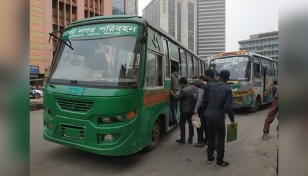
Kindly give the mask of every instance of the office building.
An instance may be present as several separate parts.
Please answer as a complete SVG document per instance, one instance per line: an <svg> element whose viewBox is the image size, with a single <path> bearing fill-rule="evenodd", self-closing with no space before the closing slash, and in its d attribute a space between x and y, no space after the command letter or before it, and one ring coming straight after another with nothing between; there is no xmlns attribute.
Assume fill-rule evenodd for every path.
<svg viewBox="0 0 308 176"><path fill-rule="evenodd" d="M195 13L196 6L195 1L197 0L152 0L142 11L142 16L149 20L150 20L158 25L175 38L182 43L187 47L193 51L195 50L195 30L196 28Z"/></svg>
<svg viewBox="0 0 308 176"><path fill-rule="evenodd" d="M274 32L269 32L257 34L250 35L250 38L246 40L242 40L238 42L239 44L239 49L242 50L248 50L252 52L258 53L258 54L262 55L278 60L278 31L272 31Z"/></svg>
<svg viewBox="0 0 308 176"><path fill-rule="evenodd" d="M112 14L115 15L133 15L138 16L138 0L112 0Z"/></svg>
<svg viewBox="0 0 308 176"><path fill-rule="evenodd" d="M197 37L196 44L197 50L197 54L204 59L208 57L225 51L225 47L226 25L225 19L226 9L226 4L225 0L197 0Z"/></svg>
<svg viewBox="0 0 308 176"><path fill-rule="evenodd" d="M31 84L39 85L43 86L43 78L47 77L49 73L49 69L55 52L57 43L56 39L52 39L49 44L49 33L55 30L62 32L67 25L77 20L85 18L103 15L112 15L112 0L44 0L30 0L30 80L32 80Z"/></svg>
<svg viewBox="0 0 308 176"><path fill-rule="evenodd" d="M197 48L197 54L203 58L207 58L208 57L225 51L225 35L226 37L225 16L226 11L225 4L225 0L197 0L197 24L198 22L197 29L197 38L196 42Z"/></svg>

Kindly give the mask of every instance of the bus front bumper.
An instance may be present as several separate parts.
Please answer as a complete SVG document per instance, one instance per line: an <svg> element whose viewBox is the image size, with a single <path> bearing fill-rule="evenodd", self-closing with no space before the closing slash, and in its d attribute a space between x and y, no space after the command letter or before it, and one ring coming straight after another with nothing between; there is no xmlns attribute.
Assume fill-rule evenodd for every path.
<svg viewBox="0 0 308 176"><path fill-rule="evenodd" d="M44 116L44 126L43 137L45 140L68 146L82 150L102 155L111 156L118 156L129 155L134 153L142 149L140 139L137 134L136 129L136 123L135 121L117 126L109 127L99 127L92 124L91 122L87 121L62 117L58 117L52 120Z"/></svg>

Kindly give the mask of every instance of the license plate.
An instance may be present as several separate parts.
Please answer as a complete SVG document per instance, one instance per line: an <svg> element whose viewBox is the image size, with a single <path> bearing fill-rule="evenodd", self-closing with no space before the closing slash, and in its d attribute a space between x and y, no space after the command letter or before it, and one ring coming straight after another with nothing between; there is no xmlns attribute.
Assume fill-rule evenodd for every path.
<svg viewBox="0 0 308 176"><path fill-rule="evenodd" d="M83 131L79 130L80 129L69 128L65 128L64 135L66 137L75 139L82 140L84 139Z"/></svg>
<svg viewBox="0 0 308 176"><path fill-rule="evenodd" d="M80 87L70 86L69 88L68 86L67 94L78 95L82 95L84 91L85 88Z"/></svg>

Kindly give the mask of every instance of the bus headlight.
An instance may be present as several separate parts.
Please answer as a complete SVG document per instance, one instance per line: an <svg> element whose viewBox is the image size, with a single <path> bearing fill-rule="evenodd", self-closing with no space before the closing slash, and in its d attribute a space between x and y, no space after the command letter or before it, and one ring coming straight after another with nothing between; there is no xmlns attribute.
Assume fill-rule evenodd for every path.
<svg viewBox="0 0 308 176"><path fill-rule="evenodd" d="M120 122L124 122L125 120L126 119L122 116L116 116L115 120L116 118L116 121Z"/></svg>
<svg viewBox="0 0 308 176"><path fill-rule="evenodd" d="M101 120L102 123L111 123L111 118L109 117L102 117Z"/></svg>
<svg viewBox="0 0 308 176"><path fill-rule="evenodd" d="M110 134L105 134L104 136L104 140L107 141L113 141L113 136Z"/></svg>

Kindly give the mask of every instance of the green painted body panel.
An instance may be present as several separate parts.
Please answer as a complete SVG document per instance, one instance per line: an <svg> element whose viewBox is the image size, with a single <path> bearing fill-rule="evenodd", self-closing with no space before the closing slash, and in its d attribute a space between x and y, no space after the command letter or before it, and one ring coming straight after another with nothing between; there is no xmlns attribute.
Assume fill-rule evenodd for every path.
<svg viewBox="0 0 308 176"><path fill-rule="evenodd" d="M163 50L162 35L159 33L158 33L151 28L148 28L148 33L147 48L158 53L163 55L163 53L164 55Z"/></svg>
<svg viewBox="0 0 308 176"><path fill-rule="evenodd" d="M104 155L127 155L138 151L143 148L146 144L143 139L147 136L140 132L146 130L142 128L136 128L144 121L141 117L143 103L142 92L137 89L131 89L127 90L121 89L109 89L85 88L84 94L81 96L77 96L65 94L68 86L64 86L56 85L56 91L45 90L44 106L51 110L51 116L45 109L44 114L44 122L52 124L53 128L52 130L44 129L44 138L51 141L67 145L92 152ZM93 102L93 105L88 112L80 112L73 110L69 110L60 106L58 98L64 99L67 103L74 102L84 102L86 101ZM84 140L77 140L63 137L62 130L62 124L82 127L84 130ZM117 122L106 124L99 124L98 117L114 117L118 115L124 115L131 110L135 110L137 114L132 120L128 119L124 122ZM101 142L97 139L99 134L111 134L118 135L118 140L111 142ZM48 84L45 85L49 87Z"/></svg>

